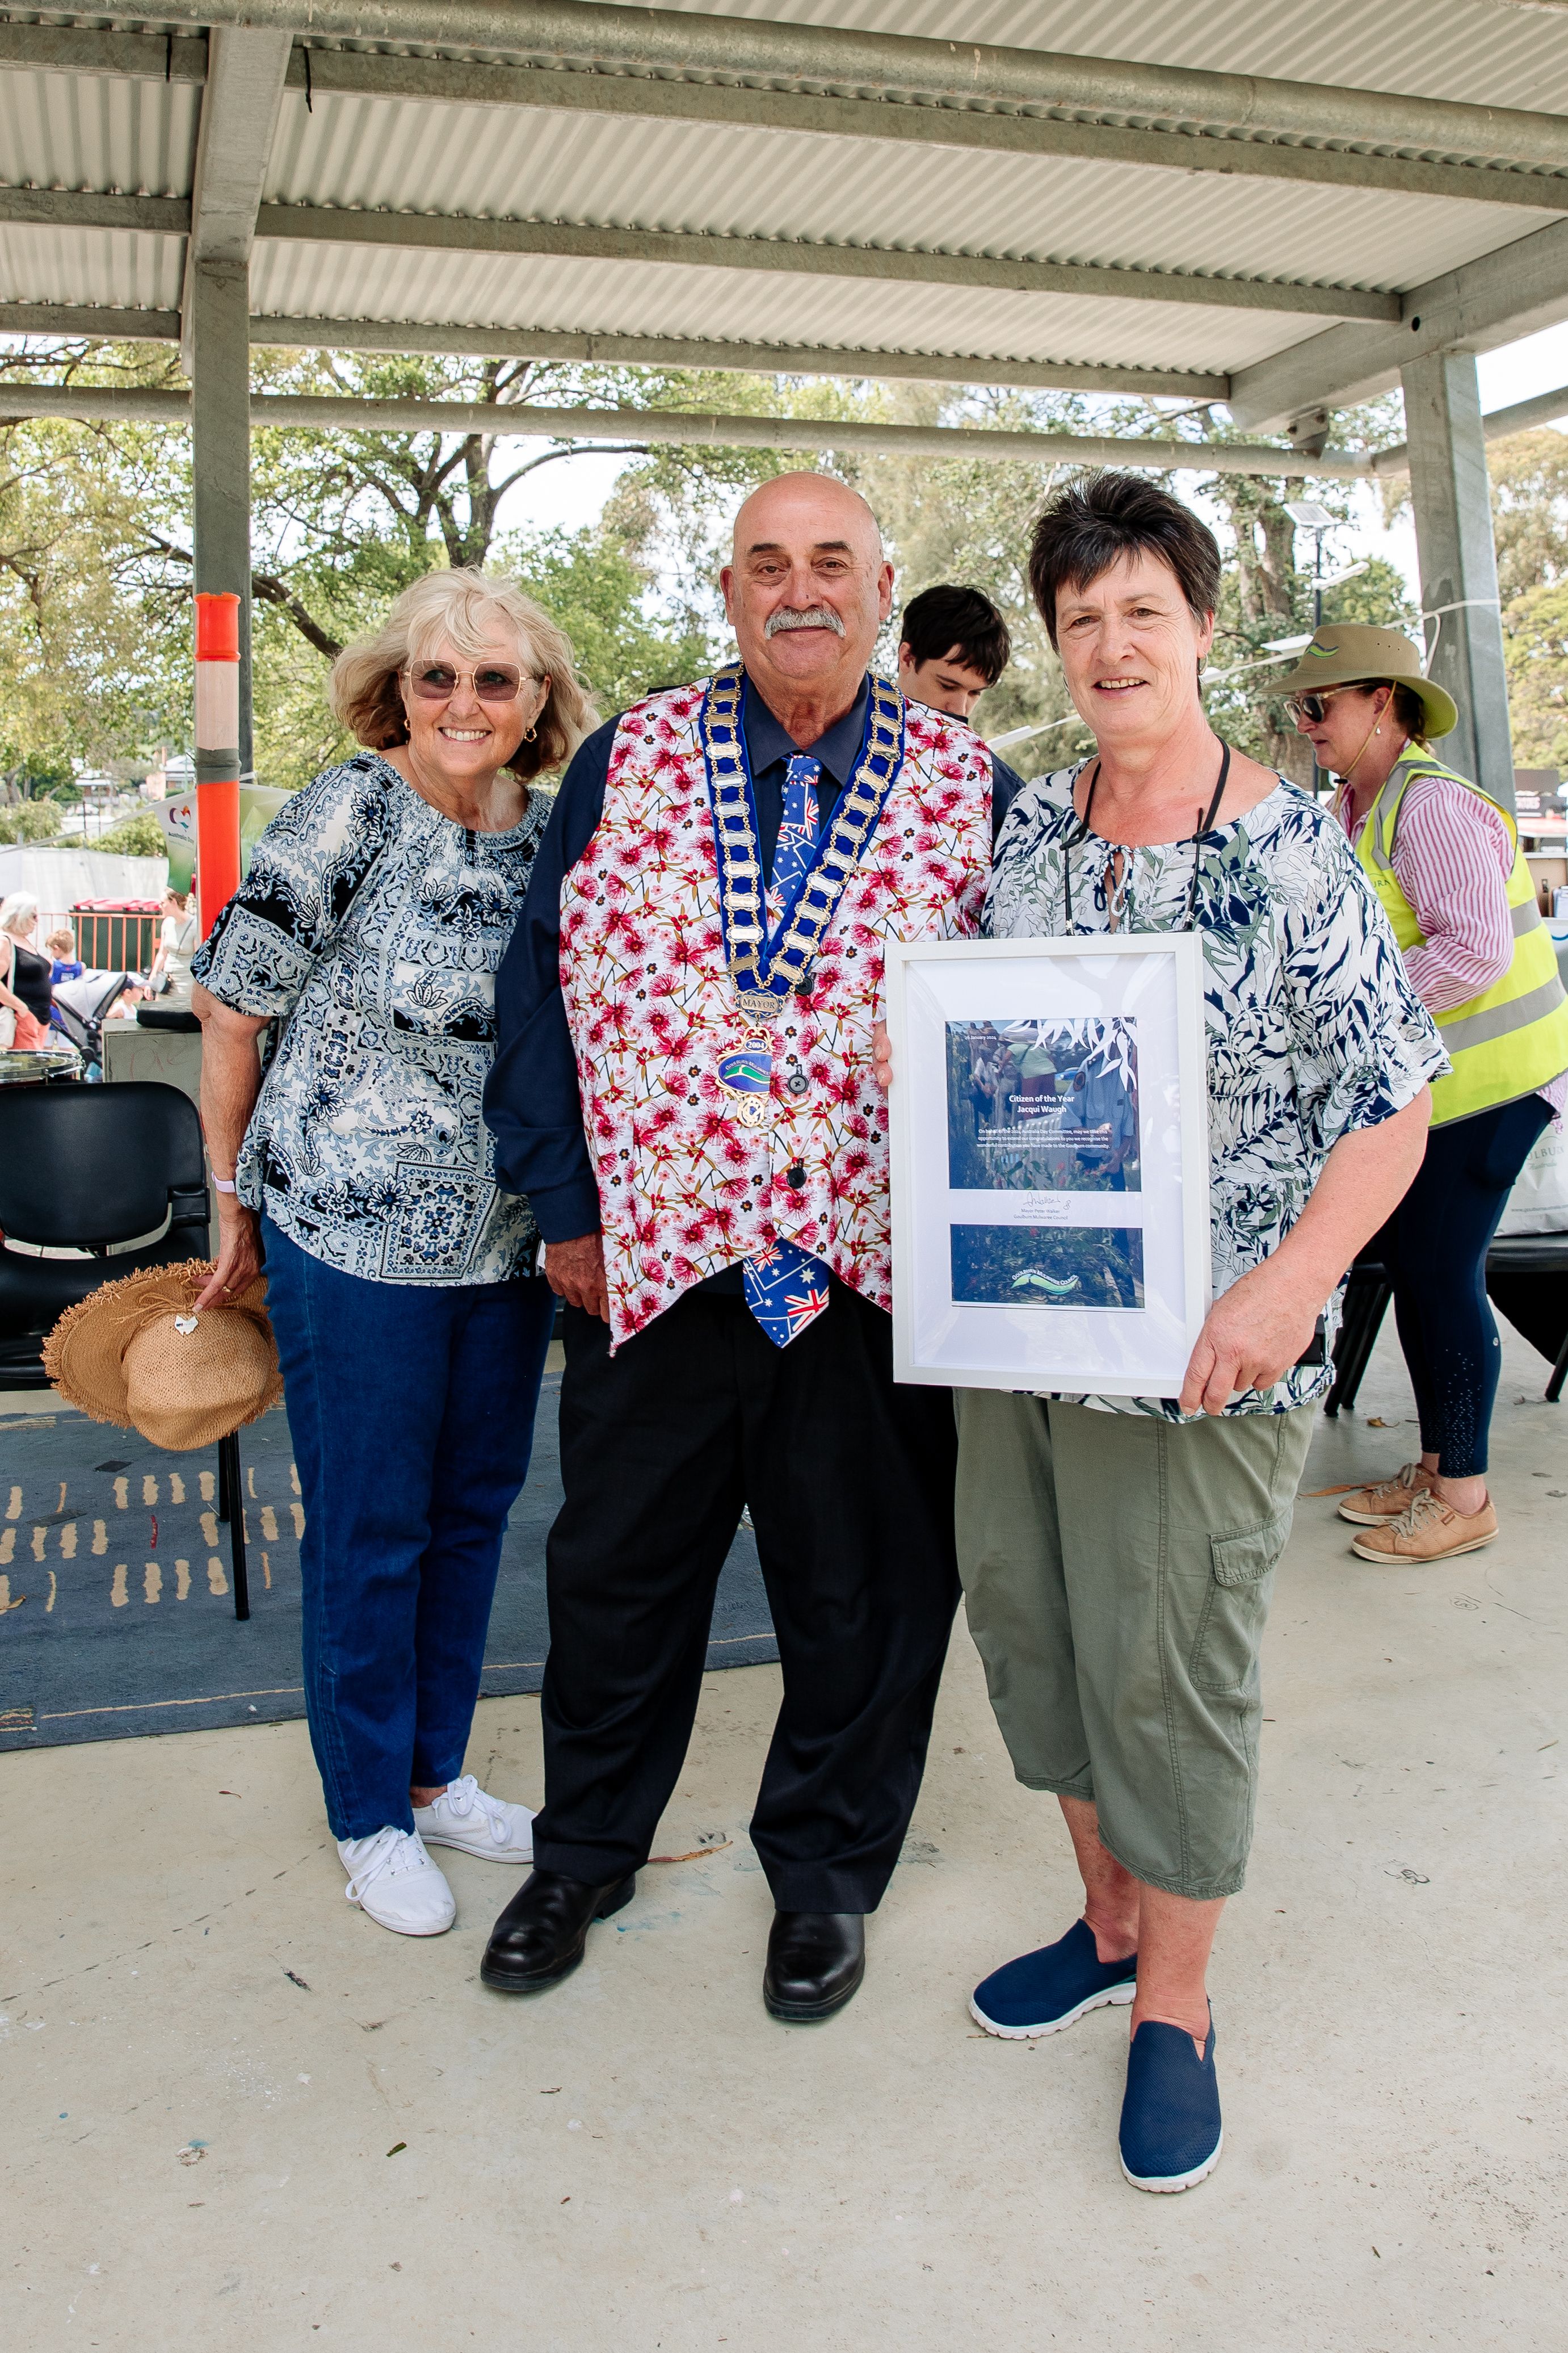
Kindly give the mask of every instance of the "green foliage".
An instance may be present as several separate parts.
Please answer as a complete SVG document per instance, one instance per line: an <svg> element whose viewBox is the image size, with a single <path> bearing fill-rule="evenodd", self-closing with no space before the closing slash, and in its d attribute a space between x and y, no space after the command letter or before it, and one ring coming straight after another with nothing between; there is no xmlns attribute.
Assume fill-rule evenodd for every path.
<svg viewBox="0 0 1568 2353"><path fill-rule="evenodd" d="M1066 468L963 458L848 457L829 446L840 418L1048 430L1100 429L1186 439L1228 555L1210 707L1233 742L1301 773L1300 743L1266 702L1267 642L1310 626L1310 598L1282 501L1304 489L1349 516L1345 487L1295 478L1267 481L1203 472L1205 447L1237 436L1211 411L1178 414L1131 402L1111 411L1070 396L390 354L289 351L254 354L258 389L458 400L494 410L494 428L477 433L325 432L266 426L253 435L253 661L257 773L261 783L292 788L349 747L325 706L326 669L343 643L377 625L398 591L445 563L513 567L572 636L584 681L606 716L650 688L701 673L731 642L716 586L726 520L741 494L776 472L818 463L864 490L882 521L903 599L940 578L969 579L996 599L1014 631L1015 660L977 714L988 736L1044 728L1004 754L1026 776L1059 765L1089 744L1029 600L1024 568L1033 516ZM48 791L68 797L71 758L124 776L151 749L188 744L191 684L189 434L178 427L45 423L0 426L0 746L19 791L19 772L52 775ZM543 468L569 462L582 443L521 444L506 428L517 404L785 415L822 420L820 453L649 444L628 421L621 480L598 522L575 531L529 528L528 480ZM1551 434L1520 437L1528 460L1500 493L1529 586L1568 551L1568 445ZM0 378L155 385L180 381L173 355L153 346L47 343L0 354ZM1408 619L1396 574L1382 564L1324 602L1337 617ZM1338 419L1337 441L1395 438L1387 403ZM896 619L879 651L885 663L896 655Z"/></svg>
<svg viewBox="0 0 1568 2353"><path fill-rule="evenodd" d="M62 812L58 804L47 798L41 800L28 800L8 807L0 807L0 843L13 844L53 841L59 835Z"/></svg>
<svg viewBox="0 0 1568 2353"><path fill-rule="evenodd" d="M605 718L658 688L684 683L701 672L707 655L706 633L688 616L664 626L644 609L651 588L646 569L616 539L594 528L573 533L554 530L530 541L508 543L500 552L530 594L552 616L572 640L579 672Z"/></svg>
<svg viewBox="0 0 1568 2353"><path fill-rule="evenodd" d="M898 570L898 607L880 650L889 667L897 661L898 611L926 586L947 580L972 584L992 598L1007 622L1014 646L1009 667L976 706L975 723L988 738L1027 727L1047 730L1004 747L1002 757L1026 779L1062 765L1089 749L1092 739L1070 705L1062 673L1032 602L1026 569L1034 521L1062 470L1050 464L1000 463L955 452L952 457L872 457L859 462L854 479L877 512ZM1075 396L984 395L959 401L933 387L909 387L889 396L886 413L899 423L964 423L996 430L1070 431L1088 427L1084 402Z"/></svg>
<svg viewBox="0 0 1568 2353"><path fill-rule="evenodd" d="M1519 765L1568 771L1568 580L1548 580L1515 597L1504 611L1505 648L1514 758Z"/></svg>
<svg viewBox="0 0 1568 2353"><path fill-rule="evenodd" d="M1568 435L1547 427L1493 443L1488 450L1500 596L1505 613L1516 599L1568 574Z"/></svg>
<svg viewBox="0 0 1568 2353"><path fill-rule="evenodd" d="M165 857L168 849L167 839L158 819L149 812L138 812L124 818L90 841L90 849L132 857Z"/></svg>

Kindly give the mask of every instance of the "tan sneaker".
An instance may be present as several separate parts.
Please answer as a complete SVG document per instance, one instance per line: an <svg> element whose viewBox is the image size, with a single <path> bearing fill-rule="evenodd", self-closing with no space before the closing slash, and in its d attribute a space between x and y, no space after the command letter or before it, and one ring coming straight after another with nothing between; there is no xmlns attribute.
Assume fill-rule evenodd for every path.
<svg viewBox="0 0 1568 2353"><path fill-rule="evenodd" d="M1347 1521L1361 1525L1379 1526L1405 1512L1416 1492L1430 1492L1433 1474L1418 1461L1405 1464L1395 1476L1349 1493L1339 1503L1339 1515Z"/></svg>
<svg viewBox="0 0 1568 2353"><path fill-rule="evenodd" d="M1489 1497L1479 1513L1464 1516L1439 1501L1428 1489L1416 1492L1404 1514L1356 1538L1351 1550L1362 1559L1382 1564L1402 1562L1432 1563L1484 1547L1497 1537L1500 1525Z"/></svg>

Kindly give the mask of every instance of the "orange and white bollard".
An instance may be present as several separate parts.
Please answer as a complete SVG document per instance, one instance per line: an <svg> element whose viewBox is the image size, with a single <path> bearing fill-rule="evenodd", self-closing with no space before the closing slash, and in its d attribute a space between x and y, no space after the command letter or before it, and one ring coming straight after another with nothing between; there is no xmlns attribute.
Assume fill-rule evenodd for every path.
<svg viewBox="0 0 1568 2353"><path fill-rule="evenodd" d="M197 914L200 938L206 939L220 911L237 888L240 881L239 596L232 593L199 592L195 595L195 730L197 789Z"/></svg>

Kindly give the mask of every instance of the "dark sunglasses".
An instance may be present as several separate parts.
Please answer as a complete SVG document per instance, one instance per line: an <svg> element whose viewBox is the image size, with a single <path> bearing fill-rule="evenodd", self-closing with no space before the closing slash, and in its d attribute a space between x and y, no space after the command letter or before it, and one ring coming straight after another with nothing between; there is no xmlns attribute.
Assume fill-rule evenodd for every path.
<svg viewBox="0 0 1568 2353"><path fill-rule="evenodd" d="M463 679L470 679L476 697L482 702L502 703L515 700L522 686L522 673L513 665L496 663L484 665L470 672L460 672L448 664L428 663L405 670L412 691L420 699L439 702L452 698Z"/></svg>
<svg viewBox="0 0 1568 2353"><path fill-rule="evenodd" d="M1351 690L1348 686L1330 689L1321 692L1310 692L1287 698L1286 709L1295 723L1321 723L1327 714L1330 702L1338 694Z"/></svg>

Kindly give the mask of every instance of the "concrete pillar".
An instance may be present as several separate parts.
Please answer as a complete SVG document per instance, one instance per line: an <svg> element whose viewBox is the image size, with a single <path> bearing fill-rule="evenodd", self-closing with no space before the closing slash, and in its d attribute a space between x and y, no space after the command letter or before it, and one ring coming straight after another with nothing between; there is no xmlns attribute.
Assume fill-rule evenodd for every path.
<svg viewBox="0 0 1568 2353"><path fill-rule="evenodd" d="M193 434L195 589L239 595L239 742L242 773L253 767L250 622L250 558L248 275L246 264L201 262L193 265L189 280Z"/></svg>
<svg viewBox="0 0 1568 2353"><path fill-rule="evenodd" d="M1442 757L1511 810L1514 803L1511 744L1489 491L1475 359L1467 353L1422 357L1401 371L1418 554L1429 674L1452 694L1459 709L1459 726L1436 747Z"/></svg>

